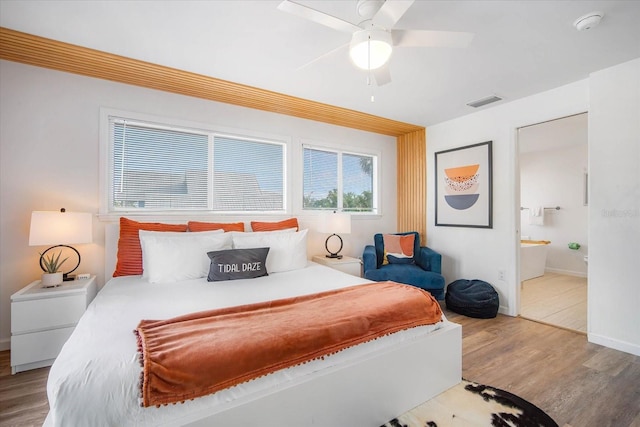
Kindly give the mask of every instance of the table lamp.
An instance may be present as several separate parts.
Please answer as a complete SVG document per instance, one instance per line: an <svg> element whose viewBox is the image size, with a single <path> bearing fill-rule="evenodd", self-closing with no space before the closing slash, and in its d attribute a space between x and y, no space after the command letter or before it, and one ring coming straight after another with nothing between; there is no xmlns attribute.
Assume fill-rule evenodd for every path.
<svg viewBox="0 0 640 427"><path fill-rule="evenodd" d="M321 222L319 231L325 233L331 233L327 238L325 242L325 247L328 253L327 258L332 258L341 259L342 255L339 254L343 247L343 243L342 238L337 234L349 234L351 231L351 215L348 213L340 213L335 211L332 213L328 213L324 215ZM329 251L329 241L333 236L337 237L339 241L339 249L335 252Z"/></svg>
<svg viewBox="0 0 640 427"><path fill-rule="evenodd" d="M92 243L92 216L90 213L68 212L63 208L58 211L33 211L31 217L29 240L29 246L38 246L53 245L40 254L40 266L45 273L47 272L45 265L46 260L45 255L51 250L57 248L69 248L77 254L78 262L70 271L63 272L63 281L75 280L70 274L77 269L80 264L81 260L80 254L75 248L69 245L76 244ZM60 252L57 256L59 260Z"/></svg>

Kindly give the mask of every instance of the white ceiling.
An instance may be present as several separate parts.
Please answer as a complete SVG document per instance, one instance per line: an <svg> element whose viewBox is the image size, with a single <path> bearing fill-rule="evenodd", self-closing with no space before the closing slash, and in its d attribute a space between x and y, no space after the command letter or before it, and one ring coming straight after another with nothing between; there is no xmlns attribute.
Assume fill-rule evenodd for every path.
<svg viewBox="0 0 640 427"><path fill-rule="evenodd" d="M473 32L475 37L470 46L463 49L427 48L395 48L390 64L392 83L381 87L368 87L366 73L351 65L346 48L351 36L278 10L279 1L59 1L55 0L29 1L0 0L0 26L125 56L415 124L426 126L477 111L465 104L494 94L504 98L503 103L586 78L592 72L640 57L640 1L542 1L416 1L394 28ZM302 4L357 24L361 19L355 11L356 0L326 1L298 0ZM600 25L588 31L578 32L572 25L576 18L594 10L604 11L605 15ZM369 101L373 92L376 102Z"/></svg>

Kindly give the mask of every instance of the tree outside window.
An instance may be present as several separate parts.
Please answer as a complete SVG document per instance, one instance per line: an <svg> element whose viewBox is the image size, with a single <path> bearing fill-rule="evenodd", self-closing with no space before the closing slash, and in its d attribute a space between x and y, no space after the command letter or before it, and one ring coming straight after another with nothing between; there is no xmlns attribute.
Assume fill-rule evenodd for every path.
<svg viewBox="0 0 640 427"><path fill-rule="evenodd" d="M303 208L304 210L340 210L348 212L376 212L374 189L376 157L368 154L360 154L305 147L304 152Z"/></svg>

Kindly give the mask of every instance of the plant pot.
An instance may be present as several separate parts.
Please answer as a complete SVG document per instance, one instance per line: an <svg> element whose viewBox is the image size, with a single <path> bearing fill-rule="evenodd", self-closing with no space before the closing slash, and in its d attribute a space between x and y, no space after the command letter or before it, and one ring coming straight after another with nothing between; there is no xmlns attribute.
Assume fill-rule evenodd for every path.
<svg viewBox="0 0 640 427"><path fill-rule="evenodd" d="M60 286L63 282L63 272L57 272L55 273L43 273L41 279L41 283L44 288Z"/></svg>

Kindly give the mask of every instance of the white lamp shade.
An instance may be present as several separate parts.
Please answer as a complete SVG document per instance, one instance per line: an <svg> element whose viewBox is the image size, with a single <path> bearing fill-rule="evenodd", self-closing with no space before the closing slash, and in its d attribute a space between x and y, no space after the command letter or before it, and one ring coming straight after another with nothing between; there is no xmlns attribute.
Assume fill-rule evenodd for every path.
<svg viewBox="0 0 640 427"><path fill-rule="evenodd" d="M392 52L392 43L391 34L386 31L377 29L357 31L353 36L350 46L350 56L355 65L359 68L366 70L374 70L384 65L388 60Z"/></svg>
<svg viewBox="0 0 640 427"><path fill-rule="evenodd" d="M68 244L80 244L92 242L92 215L88 213L49 211L32 211L29 240L29 246Z"/></svg>
<svg viewBox="0 0 640 427"><path fill-rule="evenodd" d="M328 213L324 215L321 222L319 231L324 233L343 234L349 234L351 231L351 215L347 213L342 213L335 212L331 213Z"/></svg>

